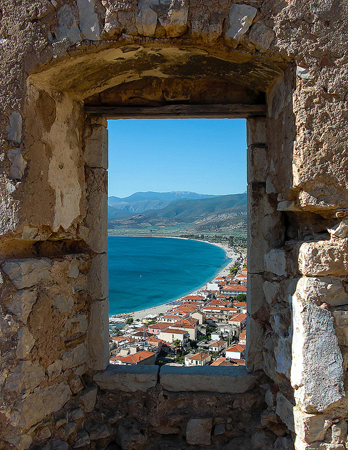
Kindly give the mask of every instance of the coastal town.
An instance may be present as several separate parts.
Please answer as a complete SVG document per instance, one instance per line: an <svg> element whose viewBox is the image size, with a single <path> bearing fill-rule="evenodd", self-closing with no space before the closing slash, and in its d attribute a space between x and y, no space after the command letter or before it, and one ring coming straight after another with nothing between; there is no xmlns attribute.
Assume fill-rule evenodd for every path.
<svg viewBox="0 0 348 450"><path fill-rule="evenodd" d="M109 340L110 352L110 363L120 365L150 365L150 364L193 367L198 366L245 366L246 336L246 327L247 261L245 256L242 252L237 253L231 248L224 248L232 261L218 273L216 277L200 289L188 295L160 306L132 313L112 316L109 319L110 336Z"/></svg>

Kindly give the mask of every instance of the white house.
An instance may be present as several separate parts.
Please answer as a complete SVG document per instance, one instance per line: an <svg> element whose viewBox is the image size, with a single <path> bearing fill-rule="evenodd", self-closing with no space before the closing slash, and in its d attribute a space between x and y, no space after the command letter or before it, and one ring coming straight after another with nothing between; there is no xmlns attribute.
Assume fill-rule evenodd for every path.
<svg viewBox="0 0 348 450"><path fill-rule="evenodd" d="M188 366L202 366L206 365L211 361L212 357L209 353L200 352L190 356L192 355L187 355L185 358L185 365Z"/></svg>
<svg viewBox="0 0 348 450"><path fill-rule="evenodd" d="M242 357L245 351L246 347L247 346L239 344L235 344L231 346L226 350L226 358L238 359L242 359Z"/></svg>
<svg viewBox="0 0 348 450"><path fill-rule="evenodd" d="M189 340L189 334L186 330L180 329L170 328L166 328L168 329L163 330L158 334L158 338L167 342L172 343L177 340L179 340L182 345L188 344Z"/></svg>

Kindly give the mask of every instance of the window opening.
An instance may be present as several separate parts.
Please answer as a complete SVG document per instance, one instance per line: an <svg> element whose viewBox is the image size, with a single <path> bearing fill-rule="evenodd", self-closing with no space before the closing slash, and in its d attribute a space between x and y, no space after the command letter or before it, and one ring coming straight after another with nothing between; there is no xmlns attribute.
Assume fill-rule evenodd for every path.
<svg viewBox="0 0 348 450"><path fill-rule="evenodd" d="M168 364L182 366L233 366L245 364L246 328L247 261L246 170L246 119L120 119L109 121L109 194L108 198L110 363L115 364Z"/></svg>

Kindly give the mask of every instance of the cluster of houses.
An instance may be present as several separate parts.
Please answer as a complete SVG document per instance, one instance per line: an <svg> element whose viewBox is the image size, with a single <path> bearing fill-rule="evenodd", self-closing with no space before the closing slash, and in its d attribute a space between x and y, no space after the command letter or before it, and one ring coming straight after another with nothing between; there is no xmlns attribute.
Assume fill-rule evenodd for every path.
<svg viewBox="0 0 348 450"><path fill-rule="evenodd" d="M207 283L206 288L195 295L188 295L179 301L163 315L148 317L139 322L130 324L120 331L118 336L110 336L110 363L115 364L127 365L142 364L163 364L193 366L228 366L245 365L244 355L246 347L246 310L247 276L246 261L240 260L241 268L236 275L215 278L212 282Z"/></svg>

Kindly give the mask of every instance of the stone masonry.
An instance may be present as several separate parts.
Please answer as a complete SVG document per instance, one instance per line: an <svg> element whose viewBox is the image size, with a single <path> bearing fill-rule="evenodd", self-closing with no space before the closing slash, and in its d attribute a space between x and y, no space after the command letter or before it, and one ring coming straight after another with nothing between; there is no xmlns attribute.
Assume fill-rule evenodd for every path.
<svg viewBox="0 0 348 450"><path fill-rule="evenodd" d="M348 450L347 432L348 304L348 126L348 3L343 0L206 0L1 0L0 5L0 353L0 447L9 450L121 449L126 450L148 449L305 450ZM247 345L247 370L177 370L155 367L108 367L107 188L107 117L243 117L247 118L249 271Z"/></svg>

